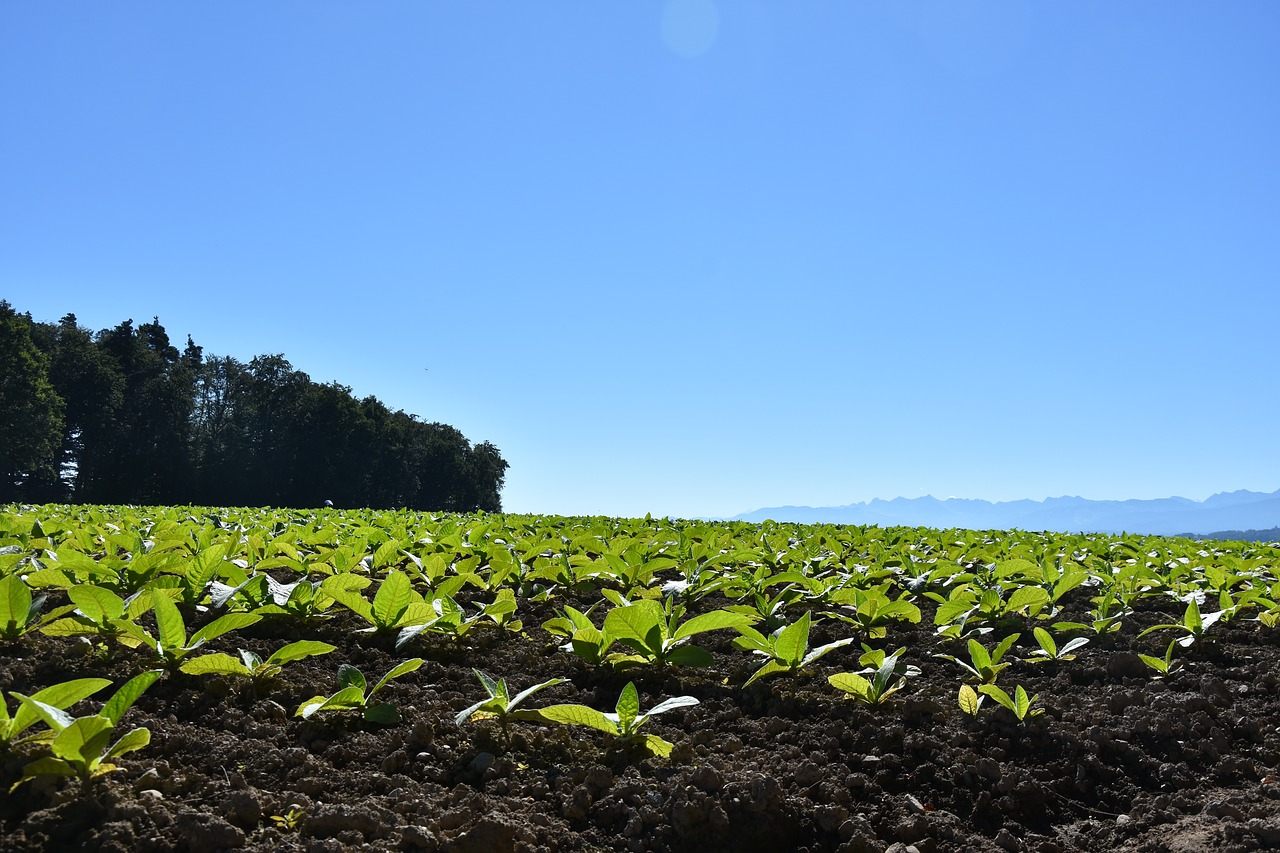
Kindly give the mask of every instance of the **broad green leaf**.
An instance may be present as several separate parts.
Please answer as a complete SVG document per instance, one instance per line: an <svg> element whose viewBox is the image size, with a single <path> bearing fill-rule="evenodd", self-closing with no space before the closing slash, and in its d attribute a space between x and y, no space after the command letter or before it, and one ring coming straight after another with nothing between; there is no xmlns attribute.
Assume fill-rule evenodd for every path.
<svg viewBox="0 0 1280 853"><path fill-rule="evenodd" d="M991 656L991 664L999 662L1013 645L1020 637L1020 633L1014 633L1005 637L996 647Z"/></svg>
<svg viewBox="0 0 1280 853"><path fill-rule="evenodd" d="M212 653L184 662L179 668L184 673L192 675L220 674L247 677L252 677L252 671L244 662L224 653Z"/></svg>
<svg viewBox="0 0 1280 853"><path fill-rule="evenodd" d="M399 619L408 607L412 599L412 586L410 580L403 572L392 570L387 575L374 597L372 608L373 623L381 627L395 627Z"/></svg>
<svg viewBox="0 0 1280 853"><path fill-rule="evenodd" d="M194 648L208 641L231 632L243 629L261 621L261 615L248 613L228 613L212 621L191 636L189 644L189 648Z"/></svg>
<svg viewBox="0 0 1280 853"><path fill-rule="evenodd" d="M72 586L67 592L69 598L86 617L98 624L108 620L119 620L124 614L124 603L121 598L105 588L87 585Z"/></svg>
<svg viewBox="0 0 1280 853"><path fill-rule="evenodd" d="M49 756L35 760L25 765L22 777L9 788L11 794L23 783L39 776L76 776L76 770L67 761Z"/></svg>
<svg viewBox="0 0 1280 853"><path fill-rule="evenodd" d="M958 700L959 706L963 712L971 716L977 714L980 706L980 700L979 695L969 684L962 684L959 690Z"/></svg>
<svg viewBox="0 0 1280 853"><path fill-rule="evenodd" d="M162 670L150 670L139 674L131 679L118 689L104 706L100 714L110 721L112 725L118 724L122 716L137 700L162 674Z"/></svg>
<svg viewBox="0 0 1280 853"><path fill-rule="evenodd" d="M647 734L642 736L641 741L648 752L656 757L665 758L669 757L674 748L674 744L656 735Z"/></svg>
<svg viewBox="0 0 1280 853"><path fill-rule="evenodd" d="M660 624L663 618L661 605L651 600L643 600L630 605L613 609L605 616L603 631L620 640L633 640L648 648L646 639L652 629Z"/></svg>
<svg viewBox="0 0 1280 853"><path fill-rule="evenodd" d="M479 669L473 668L473 672L481 683L490 698L499 698L505 701L507 700L507 692L504 685L505 680L496 680Z"/></svg>
<svg viewBox="0 0 1280 853"><path fill-rule="evenodd" d="M760 679L775 673L790 671L790 667L778 662L777 660L771 659L750 676L743 686L745 687Z"/></svg>
<svg viewBox="0 0 1280 853"><path fill-rule="evenodd" d="M714 665L714 658L707 650L699 646L685 645L675 649L666 655L666 661L672 665L688 667L709 667Z"/></svg>
<svg viewBox="0 0 1280 853"><path fill-rule="evenodd" d="M24 581L16 575L10 575L0 580L0 635L15 636L25 627L29 619L32 600L31 592Z"/></svg>
<svg viewBox="0 0 1280 853"><path fill-rule="evenodd" d="M1183 620L1183 625L1193 633L1200 633L1203 627L1203 620L1197 603L1195 598L1191 598L1186 609Z"/></svg>
<svg viewBox="0 0 1280 853"><path fill-rule="evenodd" d="M147 746L150 742L151 734L149 730L139 726L127 733L116 742L106 754L105 758L116 758L120 756Z"/></svg>
<svg viewBox="0 0 1280 853"><path fill-rule="evenodd" d="M962 598L949 600L939 605L935 614L935 625L940 626L951 624L970 612L975 607L971 600Z"/></svg>
<svg viewBox="0 0 1280 853"><path fill-rule="evenodd" d="M1051 657L1058 657L1058 648L1050 633L1042 627L1035 627L1033 633L1042 649Z"/></svg>
<svg viewBox="0 0 1280 853"><path fill-rule="evenodd" d="M43 703L55 709L65 709L110 685L110 680L102 678L83 678L60 683L31 694L30 699ZM38 720L40 716L23 702L15 713L10 724L10 738L15 737ZM0 709L4 708L3 698L0 696Z"/></svg>
<svg viewBox="0 0 1280 853"><path fill-rule="evenodd" d="M857 673L847 672L832 674L828 679L831 685L841 691L856 696L868 697L871 692L871 685L869 681Z"/></svg>
<svg viewBox="0 0 1280 853"><path fill-rule="evenodd" d="M350 664L340 664L338 671L338 681L341 688L347 688L354 687L359 689L363 692L367 686L367 681L365 677L358 668Z"/></svg>
<svg viewBox="0 0 1280 853"><path fill-rule="evenodd" d="M175 603L165 595L154 595L153 600L153 606L157 627L157 640L162 652L180 649L186 645L187 637L183 619Z"/></svg>
<svg viewBox="0 0 1280 853"><path fill-rule="evenodd" d="M1004 690L993 684L984 684L979 687L978 691L983 694L988 695L1004 707L1017 714L1015 702Z"/></svg>
<svg viewBox="0 0 1280 853"><path fill-rule="evenodd" d="M46 702L12 691L11 695L18 699L21 704L19 715L23 709L27 709L30 714L43 721L55 732L61 731L74 722L75 718L63 709ZM22 730L17 728L14 734Z"/></svg>
<svg viewBox="0 0 1280 853"><path fill-rule="evenodd" d="M302 705L297 714L305 719L322 710L349 710L365 707L365 696L360 687L351 686L338 691L330 697L315 697Z"/></svg>
<svg viewBox="0 0 1280 853"><path fill-rule="evenodd" d="M1022 586L1015 590L1010 596L1008 603L1005 608L1006 612L1013 613L1021 612L1029 608L1037 610L1050 602L1050 594L1041 587L1031 586Z"/></svg>
<svg viewBox="0 0 1280 853"><path fill-rule="evenodd" d="M981 672L991 667L992 663L991 656L983 646L974 639L969 639L967 646L971 659L975 668Z"/></svg>
<svg viewBox="0 0 1280 853"><path fill-rule="evenodd" d="M672 640L678 640L708 631L731 628L737 628L751 624L750 620L744 615L721 610L716 610L692 618L679 625L675 631Z"/></svg>
<svg viewBox="0 0 1280 853"><path fill-rule="evenodd" d="M313 640L300 640L287 644L268 656L266 663L272 665L278 666L311 656L327 654L335 650L335 646L327 643Z"/></svg>
<svg viewBox="0 0 1280 853"><path fill-rule="evenodd" d="M384 725L393 725L399 722L401 718L399 712L393 705L385 703L375 704L364 709L363 714L364 718L372 722Z"/></svg>
<svg viewBox="0 0 1280 853"><path fill-rule="evenodd" d="M78 762L85 762L102 756L106 750L113 728L113 722L97 714L76 719L54 737L50 745L52 754L74 764Z"/></svg>
<svg viewBox="0 0 1280 853"><path fill-rule="evenodd" d="M580 704L560 704L546 707L535 711L538 717L549 722L576 725L582 725L615 735L619 733L619 725L608 718L604 713Z"/></svg>
<svg viewBox="0 0 1280 853"><path fill-rule="evenodd" d="M621 732L631 732L639 712L639 702L637 690L633 682L629 682L623 689L615 708L618 718L618 725Z"/></svg>
<svg viewBox="0 0 1280 853"><path fill-rule="evenodd" d="M425 662L423 658L412 658L401 663L394 667L385 675L380 680L372 690L367 694L371 697L390 681L394 679L419 669Z"/></svg>
<svg viewBox="0 0 1280 853"><path fill-rule="evenodd" d="M805 612L797 622L784 628L778 635L774 643L774 653L783 662L791 666L798 666L804 655L807 648L811 624L811 613Z"/></svg>

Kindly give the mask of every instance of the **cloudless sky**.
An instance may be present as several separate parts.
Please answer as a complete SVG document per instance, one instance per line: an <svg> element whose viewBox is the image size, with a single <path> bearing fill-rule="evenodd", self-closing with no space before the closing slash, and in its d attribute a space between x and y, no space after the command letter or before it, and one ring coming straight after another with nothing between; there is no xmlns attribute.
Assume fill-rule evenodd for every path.
<svg viewBox="0 0 1280 853"><path fill-rule="evenodd" d="M1277 322L1280 302L1280 5L1270 0L1037 3L1020 0L630 0L626 2L13 2L0 3L0 297L45 322L71 312L93 330L157 316L180 347L188 334L211 355L282 353L300 370L497 445L509 463L506 510L571 514L721 516L782 504L831 505L898 496L1133 498L1280 488Z"/></svg>

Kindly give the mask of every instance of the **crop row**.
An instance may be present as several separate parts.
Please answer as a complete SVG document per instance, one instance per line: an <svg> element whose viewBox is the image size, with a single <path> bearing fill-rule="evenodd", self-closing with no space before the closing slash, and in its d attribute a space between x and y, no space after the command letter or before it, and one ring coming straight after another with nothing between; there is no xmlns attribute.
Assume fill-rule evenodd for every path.
<svg viewBox="0 0 1280 853"><path fill-rule="evenodd" d="M640 667L709 667L716 660L697 640L712 631L734 632L732 647L758 662L744 683L804 672L830 652L860 643L859 671L833 673L827 679L840 694L875 707L886 703L921 671L888 642L895 625L930 621L948 652L939 654L962 680L955 698L963 712L977 715L988 698L1021 721L1042 711L1022 685L997 684L1011 661L1068 662L1094 638L1120 633L1139 609L1175 610L1179 616L1135 633L1161 635L1159 653L1140 656L1154 678L1176 675L1185 650L1231 619L1250 619L1272 629L1280 619L1280 554L1276 547L1147 537L640 520L371 512L47 507L11 507L0 514L0 640L13 644L35 633L86 642L108 653L127 649L143 668L95 713L75 718L66 710L112 683L104 678L77 679L25 694L0 695L0 746L40 750L18 784L40 775L73 776L87 783L114 768L112 760L147 745L149 732L136 728L116 739L114 730L124 712L165 672L245 678L264 690L290 662L332 652L334 646L307 637L307 625L339 614L406 650L428 635L458 640L477 632L546 632L563 650L588 664L625 671ZM654 715L698 702L690 696L670 697L643 713L634 683L626 686L611 712L576 704L521 707L535 692L563 681L556 678L512 695L504 680L476 671L484 696L457 719L496 718L505 733L511 720L590 726L653 755L668 756L673 745L639 729ZM396 724L397 709L374 698L385 685L424 663L410 657L372 685L349 663L338 666L338 691L303 702L296 714L357 713L372 723ZM265 619L288 620L298 638L264 658L243 649L238 657L203 648ZM534 600L558 609L537 627L522 624L521 606ZM811 627L823 621L847 635L825 644L811 644ZM595 602L581 610L560 598Z"/></svg>

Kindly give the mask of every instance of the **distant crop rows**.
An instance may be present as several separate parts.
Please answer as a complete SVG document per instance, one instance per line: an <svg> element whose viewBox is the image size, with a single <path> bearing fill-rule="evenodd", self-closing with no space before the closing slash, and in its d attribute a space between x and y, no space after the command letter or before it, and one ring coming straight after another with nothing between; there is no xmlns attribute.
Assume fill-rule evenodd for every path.
<svg viewBox="0 0 1280 853"><path fill-rule="evenodd" d="M1153 678L1177 677L1187 650L1230 619L1253 620L1272 630L1280 619L1280 551L1275 546L1148 537L690 521L368 511L16 506L0 512L0 639L12 647L37 634L88 644L102 653L104 675L0 696L0 747L31 754L20 784L38 776L73 776L87 786L115 768L114 760L149 744L147 729L114 732L124 713L156 680L178 672L246 679L265 693L282 670L296 660L333 653L335 647L308 636L308 627L341 613L409 655L428 636L460 641L481 631L503 636L539 632L587 664L622 671L646 667L716 667L716 658L697 641L711 632L731 632L733 648L757 664L741 686L769 678L779 685L833 651L858 643L858 670L828 675L833 696L884 708L921 673L921 656L946 661L961 712L1008 714L1021 721L1043 712L1037 697L1000 676L1014 663L1067 662L1098 636L1130 631L1159 641L1142 660ZM536 692L564 681L558 677L513 693L504 678L477 671L477 701L456 720L497 719L505 733L512 721L585 726L607 732L644 755L669 756L674 745L640 729L653 715L698 703L694 696L669 697L642 713L638 690L629 682L611 710L568 703L529 707ZM399 711L378 696L384 686L422 666L422 657L408 657L372 683L348 662L336 664L336 692L303 702L297 716L343 714L390 726L399 722ZM208 651L207 643L273 618L287 621L297 637L268 656ZM121 657L136 672L98 710L76 717L68 710L107 687ZM894 646L895 628L932 622L941 651ZM1140 631L1127 627L1136 608L1156 602L1169 619ZM532 601L548 602L559 614L537 626L523 624L520 610ZM839 629L840 639L813 646L810 629L820 621Z"/></svg>

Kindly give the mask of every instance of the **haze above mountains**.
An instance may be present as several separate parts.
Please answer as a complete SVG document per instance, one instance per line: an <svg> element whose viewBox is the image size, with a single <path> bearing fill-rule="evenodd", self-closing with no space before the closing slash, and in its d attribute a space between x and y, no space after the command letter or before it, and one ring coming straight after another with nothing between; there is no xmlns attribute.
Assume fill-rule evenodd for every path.
<svg viewBox="0 0 1280 853"><path fill-rule="evenodd" d="M1005 502L955 498L941 500L933 497L881 499L835 507L784 506L760 509L737 516L733 519L756 522L768 519L787 522L978 529L1016 529L1042 531L1118 533L1123 532L1160 535L1206 534L1224 531L1261 530L1280 527L1280 490L1270 493L1240 490L1215 494L1201 502L1179 497L1142 500L1096 500L1066 496L1037 501L1028 499Z"/></svg>

